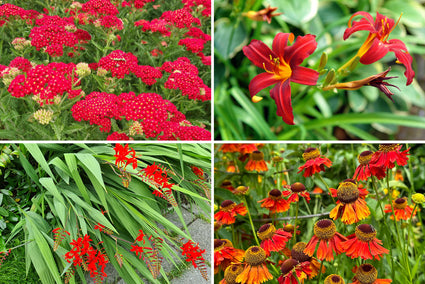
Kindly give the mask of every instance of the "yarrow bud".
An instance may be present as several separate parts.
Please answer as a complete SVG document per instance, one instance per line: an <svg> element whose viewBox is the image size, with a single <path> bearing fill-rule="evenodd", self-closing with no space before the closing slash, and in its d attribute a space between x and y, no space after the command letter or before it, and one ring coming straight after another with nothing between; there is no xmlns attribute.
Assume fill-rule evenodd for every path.
<svg viewBox="0 0 425 284"><path fill-rule="evenodd" d="M16 50L22 50L28 46L32 45L31 44L31 41L27 40L24 38L15 38L12 42L12 44Z"/></svg>
<svg viewBox="0 0 425 284"><path fill-rule="evenodd" d="M76 64L76 72L77 74L80 78L88 76L91 72L91 70L88 65L87 63L81 63L83 62Z"/></svg>
<svg viewBox="0 0 425 284"><path fill-rule="evenodd" d="M33 115L36 120L41 124L49 124L52 119L54 113L52 112L54 111L43 109L38 109Z"/></svg>

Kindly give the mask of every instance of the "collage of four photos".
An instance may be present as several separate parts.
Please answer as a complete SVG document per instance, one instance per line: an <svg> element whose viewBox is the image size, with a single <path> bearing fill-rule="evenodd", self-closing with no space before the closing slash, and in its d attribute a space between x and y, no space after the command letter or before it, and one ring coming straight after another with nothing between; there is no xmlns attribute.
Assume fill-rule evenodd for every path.
<svg viewBox="0 0 425 284"><path fill-rule="evenodd" d="M74 283L137 284L143 283L288 284L425 284L425 241L422 211L425 205L425 4L423 0L109 0L1 0L0 11L0 284L19 283L44 284Z"/></svg>

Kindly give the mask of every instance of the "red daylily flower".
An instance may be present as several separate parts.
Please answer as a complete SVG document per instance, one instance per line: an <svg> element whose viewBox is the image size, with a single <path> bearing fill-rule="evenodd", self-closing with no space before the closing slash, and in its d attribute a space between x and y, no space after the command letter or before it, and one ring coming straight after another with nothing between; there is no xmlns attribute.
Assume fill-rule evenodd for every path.
<svg viewBox="0 0 425 284"><path fill-rule="evenodd" d="M399 22L395 23L393 19L390 19L378 13L375 20L373 18L369 13L362 11L357 12L349 19L348 26L344 33L344 41L355 32L364 30L370 32L368 37L359 50L357 54L360 58L360 62L363 64L371 64L383 58L389 51L394 52L397 59L397 63L403 64L406 68L405 75L407 79L406 85L411 84L415 74L412 68L412 58L407 49L405 44L401 40L395 39L387 40L390 34ZM352 21L353 17L360 15L364 17L359 21Z"/></svg>
<svg viewBox="0 0 425 284"><path fill-rule="evenodd" d="M243 48L243 52L254 65L267 71L258 75L253 78L249 85L250 96L253 97L261 90L272 85L277 84L270 92L271 97L274 99L277 105L277 115L282 117L283 121L288 124L294 125L294 119L291 100L291 91L290 82L293 82L306 85L316 85L319 74L317 71L304 67L299 66L307 57L313 53L317 46L314 35L308 34L304 36L298 36L292 47L287 45L288 41L293 42L295 36L291 33L278 33L274 39L273 43L272 50L260 40L252 40L251 43Z"/></svg>

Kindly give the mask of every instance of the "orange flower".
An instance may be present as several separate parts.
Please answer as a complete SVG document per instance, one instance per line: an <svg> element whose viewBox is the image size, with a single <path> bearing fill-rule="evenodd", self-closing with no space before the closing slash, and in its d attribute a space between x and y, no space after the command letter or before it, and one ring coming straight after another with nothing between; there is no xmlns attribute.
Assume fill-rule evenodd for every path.
<svg viewBox="0 0 425 284"><path fill-rule="evenodd" d="M227 166L226 168L226 172L234 173L235 172L239 172L236 168L235 163L232 161L230 161Z"/></svg>
<svg viewBox="0 0 425 284"><path fill-rule="evenodd" d="M322 171L325 171L325 166L329 168L332 164L332 161L325 157L320 154L320 150L316 148L307 148L302 155L306 163L298 168L299 169L298 173L303 172L301 171L305 170L303 176L305 177L309 177L316 173L318 173Z"/></svg>
<svg viewBox="0 0 425 284"><path fill-rule="evenodd" d="M257 150L251 153L250 156L248 163L245 165L245 169L249 171L254 171L254 170L259 172L262 171L268 171L268 168L266 163L264 160L264 154L261 152Z"/></svg>
<svg viewBox="0 0 425 284"><path fill-rule="evenodd" d="M271 212L269 213L278 213L287 211L290 207L290 205L287 200L285 200L282 196L282 192L278 189L273 189L268 193L268 197L262 200L258 201L258 204L262 202L261 207L266 208Z"/></svg>
<svg viewBox="0 0 425 284"><path fill-rule="evenodd" d="M281 270L282 274L278 279L278 283L281 284L293 284L304 283L304 281L307 277L307 274L311 272L309 267L309 263L308 262L304 262L300 263L300 262L296 260L291 258L284 261L281 266Z"/></svg>
<svg viewBox="0 0 425 284"><path fill-rule="evenodd" d="M215 220L223 224L225 224L229 225L235 223L235 216L238 214L244 216L247 214L247 210L243 203L236 205L236 203L230 200L225 200L221 204L219 212L217 212L214 216Z"/></svg>
<svg viewBox="0 0 425 284"><path fill-rule="evenodd" d="M240 264L231 264L231 265L227 267L224 273L224 279L223 279L218 283L221 284L233 284L237 283L236 280L237 276L243 271L243 266Z"/></svg>
<svg viewBox="0 0 425 284"><path fill-rule="evenodd" d="M351 284L387 284L392 282L392 280L388 279L377 279L377 275L378 273L376 269L373 265L365 263L359 266L360 267L356 267L352 270L356 273L353 279L354 282L350 283Z"/></svg>
<svg viewBox="0 0 425 284"><path fill-rule="evenodd" d="M304 253L310 256L313 256L318 242L320 241L319 246L317 252L317 258L320 260L327 259L325 260L330 261L334 259L333 252L337 255L343 252L342 242L348 239L336 231L336 226L331 220L327 219L323 219L316 222L314 226L314 235L307 244L306 248L304 249Z"/></svg>
<svg viewBox="0 0 425 284"><path fill-rule="evenodd" d="M359 257L363 259L374 259L380 260L381 254L388 254L388 250L381 246L383 242L375 237L377 233L373 226L368 224L362 224L357 226L355 230L355 234L348 236L348 240L342 243L342 246L347 256L351 257L353 259Z"/></svg>
<svg viewBox="0 0 425 284"><path fill-rule="evenodd" d="M277 7L273 7L273 9L270 5L266 8L258 11L249 11L245 13L241 14L255 21L267 21L269 25L271 23L272 17L275 17L280 15L283 13L272 13L275 12L277 9Z"/></svg>
<svg viewBox="0 0 425 284"><path fill-rule="evenodd" d="M260 227L257 233L258 236L261 240L261 246L269 256L271 251L279 251L284 248L287 242L293 235L287 232L282 229L278 229L276 230L275 226L271 223L264 225Z"/></svg>
<svg viewBox="0 0 425 284"><path fill-rule="evenodd" d="M370 162L374 153L371 151L363 151L358 157L359 166L356 169L353 178L358 180L363 181L367 180L371 175L375 176L379 179L383 179L386 175L385 168L380 166L378 167L373 164L370 164Z"/></svg>
<svg viewBox="0 0 425 284"><path fill-rule="evenodd" d="M229 267L232 262L242 262L244 254L244 250L234 248L232 242L226 239L214 239L214 274L218 273L220 269L224 271L228 267Z"/></svg>
<svg viewBox="0 0 425 284"><path fill-rule="evenodd" d="M310 197L309 193L304 189L306 189L304 185L298 181L290 186L290 190L284 191L282 193L283 196L289 196L288 200L286 200L290 203L299 201L299 196L301 196L305 198L308 203L310 201Z"/></svg>
<svg viewBox="0 0 425 284"><path fill-rule="evenodd" d="M332 275L327 276L324 281L324 284L345 284L345 281L340 276L335 274L330 274Z"/></svg>
<svg viewBox="0 0 425 284"><path fill-rule="evenodd" d="M396 181L404 181L404 178L401 170L399 169L397 170L396 170L394 178Z"/></svg>
<svg viewBox="0 0 425 284"><path fill-rule="evenodd" d="M366 188L364 188L362 184L358 184L359 196L360 198L365 199L369 192ZM332 197L337 197L337 195L338 189L331 188L329 189L332 194ZM342 182L350 182L356 184L356 180L354 179L347 179Z"/></svg>
<svg viewBox="0 0 425 284"><path fill-rule="evenodd" d="M340 184L337 190L337 197L338 199L336 207L332 209L329 216L334 220L335 220L341 217L342 222L345 224L351 224L356 223L364 219L370 215L370 211L365 200L360 198L360 193L358 188L356 184L353 180L348 180L341 183Z"/></svg>
<svg viewBox="0 0 425 284"><path fill-rule="evenodd" d="M224 153L228 153L239 152L239 144L233 144L229 143L227 144L223 144L218 150L218 151L222 151Z"/></svg>
<svg viewBox="0 0 425 284"><path fill-rule="evenodd" d="M412 216L413 208L413 207L407 204L407 198L403 197L404 198L398 198L394 200L393 199L393 204L394 212L396 217L396 221L399 221L400 219L407 220ZM386 204L384 212L386 213L390 213L392 214L390 217L393 221L394 217L394 213L393 215L392 213L392 209L390 204ZM416 214L416 209L413 215L414 217Z"/></svg>
<svg viewBox="0 0 425 284"><path fill-rule="evenodd" d="M370 162L370 164L374 164L376 166L381 167L385 167L385 169L391 169L395 167L395 161L400 166L404 166L407 164L409 152L410 148L401 152L402 145L396 144L379 144L379 150L374 153Z"/></svg>
<svg viewBox="0 0 425 284"><path fill-rule="evenodd" d="M239 283L257 284L265 282L269 280L273 279L273 277L270 273L265 263L266 258L266 253L261 247L257 246L252 246L246 250L245 254L244 269L241 274L236 277L236 282Z"/></svg>
<svg viewBox="0 0 425 284"><path fill-rule="evenodd" d="M322 194L323 192L323 190L319 187L316 186L313 190L312 193L315 194Z"/></svg>
<svg viewBox="0 0 425 284"><path fill-rule="evenodd" d="M300 263L307 262L309 263L309 267L311 271L305 274L307 274L309 279L311 279L318 275L319 269L320 271L321 263L314 257L308 256L308 255L304 253L304 251L307 245L307 243L303 242L298 242L292 248L290 257L300 262ZM322 266L322 274L326 272L326 267Z"/></svg>

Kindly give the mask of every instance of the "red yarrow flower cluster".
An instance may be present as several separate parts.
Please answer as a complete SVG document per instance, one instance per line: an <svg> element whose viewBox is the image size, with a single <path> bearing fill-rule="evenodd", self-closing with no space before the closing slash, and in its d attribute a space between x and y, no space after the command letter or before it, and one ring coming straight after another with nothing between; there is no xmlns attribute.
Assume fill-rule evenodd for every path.
<svg viewBox="0 0 425 284"><path fill-rule="evenodd" d="M183 5L184 3L184 8L188 8L192 9L192 11L196 12L202 9L201 14L205 17L210 17L211 15L211 6L212 2L208 0L182 0Z"/></svg>
<svg viewBox="0 0 425 284"><path fill-rule="evenodd" d="M117 8L108 0L89 0L89 1L83 4L81 10L95 16L104 15L109 15L116 16L119 12Z"/></svg>
<svg viewBox="0 0 425 284"><path fill-rule="evenodd" d="M112 134L108 135L106 140L111 141L116 141L121 140L126 141L131 139L124 133L114 132Z"/></svg>
<svg viewBox="0 0 425 284"><path fill-rule="evenodd" d="M17 57L11 61L9 65L9 68L17 68L22 71L26 73L27 72L33 67L28 59L21 57Z"/></svg>
<svg viewBox="0 0 425 284"><path fill-rule="evenodd" d="M111 15L106 15L99 20L100 25L108 30L114 31L118 30L118 31L123 29L124 28L123 21L119 18L115 16Z"/></svg>
<svg viewBox="0 0 425 284"><path fill-rule="evenodd" d="M167 21L176 27L181 29L186 28L190 28L194 24L198 24L196 25L201 26L201 23L199 19L195 17L191 14L191 10L189 9L182 8L177 10L171 11L166 11L161 15L160 19L163 19Z"/></svg>
<svg viewBox="0 0 425 284"><path fill-rule="evenodd" d="M65 28L66 26L68 30L75 30L77 29L74 23L74 19L71 17L61 17L57 15L52 16L48 15L43 15L43 17L39 19L36 19L35 23L37 26L52 25L64 27Z"/></svg>
<svg viewBox="0 0 425 284"><path fill-rule="evenodd" d="M151 85L155 84L157 80L158 79L162 78L162 72L157 68L147 65L139 65L137 66L132 68L133 73L139 78L140 78L142 82L150 86Z"/></svg>
<svg viewBox="0 0 425 284"><path fill-rule="evenodd" d="M202 39L192 38L184 38L186 39L181 39L178 43L178 45L185 46L188 51L192 51L191 52L196 54L202 52L203 48L204 50L204 45L206 42L206 41Z"/></svg>
<svg viewBox="0 0 425 284"><path fill-rule="evenodd" d="M26 10L18 6L12 4L6 3L0 6L0 26L2 26L8 22L8 21L16 19L22 19L27 20L28 24L32 24L33 23L28 20L32 20L37 18L40 14L40 13L34 10Z"/></svg>
<svg viewBox="0 0 425 284"><path fill-rule="evenodd" d="M64 27L51 24L35 27L31 30L29 37L31 38L31 45L36 47L37 50L41 50L42 48L46 48L45 52L47 52L50 56L55 57L59 57L63 55L64 46L74 48L78 41L76 37L73 33L67 31Z"/></svg>
<svg viewBox="0 0 425 284"><path fill-rule="evenodd" d="M131 70L137 66L138 60L136 56L131 53L126 53L120 50L114 50L108 56L102 57L99 61L98 66L112 72L112 77L124 78L124 76L129 74Z"/></svg>
<svg viewBox="0 0 425 284"><path fill-rule="evenodd" d="M77 85L78 76L75 72L77 66L73 63L66 64L61 62L59 63L50 63L46 66L42 65L38 65L29 70L25 75L19 75L10 83L8 90L13 97L23 97L29 95L34 95L36 100L41 106L45 104L53 104L55 97L64 95L67 93L71 94L67 98L72 98L80 94L81 90L72 90L72 84Z"/></svg>
<svg viewBox="0 0 425 284"><path fill-rule="evenodd" d="M168 37L171 36L171 31L170 26L171 26L169 22L165 20L161 19L153 19L152 21L142 20L140 20L134 23L135 26L142 26L142 30L145 32L148 31L161 33L164 37Z"/></svg>
<svg viewBox="0 0 425 284"><path fill-rule="evenodd" d="M137 9L142 9L145 5L146 4L150 2L154 2L156 0L130 0L128 1L123 1L122 3L122 7L130 6L134 6Z"/></svg>

